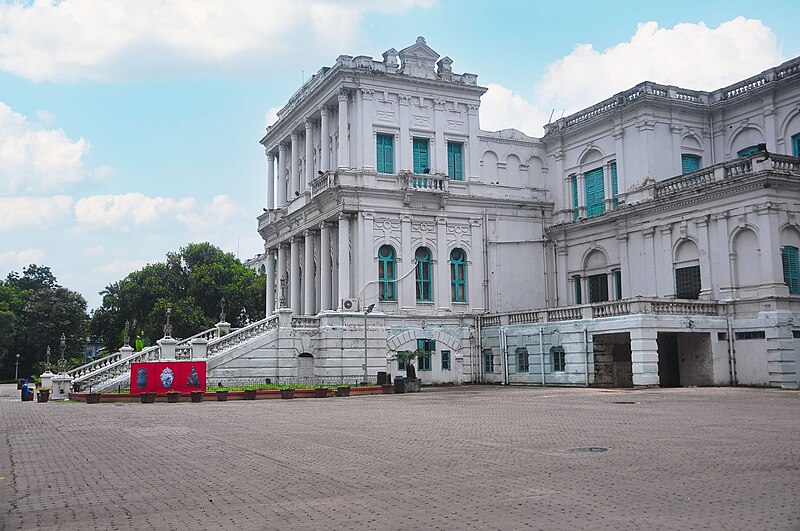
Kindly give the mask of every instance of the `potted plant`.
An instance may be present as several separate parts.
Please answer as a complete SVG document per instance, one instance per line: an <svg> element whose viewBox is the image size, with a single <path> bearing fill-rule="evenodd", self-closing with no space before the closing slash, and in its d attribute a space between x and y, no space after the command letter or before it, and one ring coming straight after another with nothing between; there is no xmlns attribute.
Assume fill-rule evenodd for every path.
<svg viewBox="0 0 800 531"><path fill-rule="evenodd" d="M382 394L394 394L394 388L393 384L389 383L387 384L382 384L381 387Z"/></svg>
<svg viewBox="0 0 800 531"><path fill-rule="evenodd" d="M405 392L418 392L421 381L416 378L416 370L412 362L422 355L426 354L426 352L420 349L412 351L402 351L397 353L396 357L398 364L405 363L406 377L404 378L405 388Z"/></svg>
<svg viewBox="0 0 800 531"><path fill-rule="evenodd" d="M247 400L255 400L256 398L257 390L255 389L246 389L243 391L244 395L244 399Z"/></svg>
<svg viewBox="0 0 800 531"><path fill-rule="evenodd" d="M228 395L228 390L217 390L216 393L217 401L227 401Z"/></svg>
<svg viewBox="0 0 800 531"><path fill-rule="evenodd" d="M37 394L37 401L41 403L45 403L48 402L50 394L51 389L39 389L38 393Z"/></svg>
<svg viewBox="0 0 800 531"><path fill-rule="evenodd" d="M96 393L90 392L85 394L85 400L87 404L96 404L100 403L100 399L101 393Z"/></svg>
<svg viewBox="0 0 800 531"><path fill-rule="evenodd" d="M203 401L203 398L205 393L202 391L191 391L190 394L190 398L192 403L199 403Z"/></svg>
<svg viewBox="0 0 800 531"><path fill-rule="evenodd" d="M336 393L335 393L337 397L349 397L350 395L350 386L346 386L342 385L343 386L338 386L336 389Z"/></svg>
<svg viewBox="0 0 800 531"><path fill-rule="evenodd" d="M328 388L316 388L314 391L314 397L317 398L326 398L328 394Z"/></svg>
<svg viewBox="0 0 800 531"><path fill-rule="evenodd" d="M293 399L294 397L294 389L281 389L281 398L284 399Z"/></svg>
<svg viewBox="0 0 800 531"><path fill-rule="evenodd" d="M140 395L140 399L142 404L152 404L155 402L156 394L157 393L149 392L142 392Z"/></svg>
<svg viewBox="0 0 800 531"><path fill-rule="evenodd" d="M167 394L167 402L170 403L178 403L180 398L180 392L176 391L172 390L174 391L169 391L165 394Z"/></svg>

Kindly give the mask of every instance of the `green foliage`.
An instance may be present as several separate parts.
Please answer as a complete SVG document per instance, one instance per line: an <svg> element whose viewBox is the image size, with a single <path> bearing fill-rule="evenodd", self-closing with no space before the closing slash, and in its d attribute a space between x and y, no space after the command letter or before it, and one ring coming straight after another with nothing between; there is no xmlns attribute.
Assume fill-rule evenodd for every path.
<svg viewBox="0 0 800 531"><path fill-rule="evenodd" d="M164 263L151 264L108 286L101 294L103 298L102 306L93 312L90 326L91 332L113 350L123 344L118 331L124 329L126 319L131 323L130 340L139 350L139 340L143 346L152 345L163 336L166 308L171 307L172 337L184 338L210 328L219 321L221 300L224 295L226 302L226 318L235 328L247 324L241 321L242 309L254 320L264 318L264 295L266 287L266 278L245 266L231 253L227 253L208 243L191 243L176 253L168 253Z"/></svg>
<svg viewBox="0 0 800 531"><path fill-rule="evenodd" d="M43 372L47 346L51 347L51 363L53 367L60 354L59 347L61 333L66 335L65 355L73 366L83 360L87 325L86 301L79 293L60 286L49 268L45 266L29 265L21 273L11 272L4 281L0 279L0 379L13 378L16 362L16 354L20 354L19 365L19 376L24 378Z"/></svg>

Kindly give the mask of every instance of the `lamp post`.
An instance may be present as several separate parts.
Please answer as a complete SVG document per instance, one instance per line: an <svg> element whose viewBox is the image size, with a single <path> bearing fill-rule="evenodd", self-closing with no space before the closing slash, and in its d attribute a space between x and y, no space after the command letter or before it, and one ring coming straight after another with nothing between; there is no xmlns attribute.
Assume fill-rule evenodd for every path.
<svg viewBox="0 0 800 531"><path fill-rule="evenodd" d="M368 314L371 313L375 306L375 304L371 304L364 310L364 380L365 386L368 381L368 372L367 368L368 356L368 348L367 343L368 339L367 318Z"/></svg>
<svg viewBox="0 0 800 531"><path fill-rule="evenodd" d="M18 368L19 364L20 354L16 354L15 376L15 380L19 379L18 378Z"/></svg>

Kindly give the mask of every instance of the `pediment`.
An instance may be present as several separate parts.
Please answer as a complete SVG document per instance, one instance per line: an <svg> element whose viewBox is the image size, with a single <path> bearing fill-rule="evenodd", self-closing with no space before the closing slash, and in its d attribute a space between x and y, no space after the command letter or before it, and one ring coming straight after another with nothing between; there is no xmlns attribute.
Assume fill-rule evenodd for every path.
<svg viewBox="0 0 800 531"><path fill-rule="evenodd" d="M435 64L440 55L427 45L424 37L419 36L414 44L405 48L398 53L401 61L401 67L400 71L402 74L429 79L436 79Z"/></svg>

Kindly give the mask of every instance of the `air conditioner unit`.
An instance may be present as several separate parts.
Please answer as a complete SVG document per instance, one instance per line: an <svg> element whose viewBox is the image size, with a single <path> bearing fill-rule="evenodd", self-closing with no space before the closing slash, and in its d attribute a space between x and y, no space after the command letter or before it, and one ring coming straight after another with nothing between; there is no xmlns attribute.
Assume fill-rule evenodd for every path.
<svg viewBox="0 0 800 531"><path fill-rule="evenodd" d="M349 299L342 299L342 307L344 311L358 311L359 307L359 303L358 299L347 298Z"/></svg>

